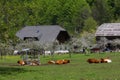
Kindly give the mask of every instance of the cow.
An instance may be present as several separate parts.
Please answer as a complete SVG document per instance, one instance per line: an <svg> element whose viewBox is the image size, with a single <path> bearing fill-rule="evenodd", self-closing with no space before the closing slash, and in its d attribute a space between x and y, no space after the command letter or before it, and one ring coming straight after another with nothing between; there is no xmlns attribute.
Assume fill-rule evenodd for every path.
<svg viewBox="0 0 120 80"><path fill-rule="evenodd" d="M113 61L108 57L106 58L97 59L93 58L90 58L86 61L89 63L111 63Z"/></svg>
<svg viewBox="0 0 120 80"><path fill-rule="evenodd" d="M64 59L62 60L58 60L54 63L57 64L65 64L70 63L70 60Z"/></svg>
<svg viewBox="0 0 120 80"><path fill-rule="evenodd" d="M40 65L39 61L35 60L34 61L30 61L29 65L36 66L36 65Z"/></svg>
<svg viewBox="0 0 120 80"><path fill-rule="evenodd" d="M22 60L18 60L17 63L22 66L26 64L26 62Z"/></svg>
<svg viewBox="0 0 120 80"><path fill-rule="evenodd" d="M63 64L65 64L70 63L70 60L63 59Z"/></svg>
<svg viewBox="0 0 120 80"><path fill-rule="evenodd" d="M89 63L100 63L100 60L94 58L90 58L86 61Z"/></svg>
<svg viewBox="0 0 120 80"><path fill-rule="evenodd" d="M62 60L55 60L57 61L52 60L48 61L48 64L56 64L60 65L61 64L65 64L70 63L70 60L64 59Z"/></svg>
<svg viewBox="0 0 120 80"><path fill-rule="evenodd" d="M57 60L56 59L55 64L59 64L59 65L64 63L64 61L62 60Z"/></svg>
<svg viewBox="0 0 120 80"><path fill-rule="evenodd" d="M108 57L106 58L101 58L101 63L111 63L113 61Z"/></svg>
<svg viewBox="0 0 120 80"><path fill-rule="evenodd" d="M55 64L55 61L54 60L50 60L49 62L48 60L48 64Z"/></svg>
<svg viewBox="0 0 120 80"><path fill-rule="evenodd" d="M39 61L35 60L34 61L30 61L18 60L17 63L22 66L27 65L34 65L32 66L36 65L40 65Z"/></svg>

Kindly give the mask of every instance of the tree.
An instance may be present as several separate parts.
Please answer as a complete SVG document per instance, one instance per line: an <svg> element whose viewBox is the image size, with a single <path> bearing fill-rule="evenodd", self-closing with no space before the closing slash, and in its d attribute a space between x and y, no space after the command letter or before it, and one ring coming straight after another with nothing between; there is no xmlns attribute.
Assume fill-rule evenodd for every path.
<svg viewBox="0 0 120 80"><path fill-rule="evenodd" d="M118 0L114 0L114 4L115 12L114 14L116 19L119 19L120 17L119 18L120 14L120 1Z"/></svg>
<svg viewBox="0 0 120 80"><path fill-rule="evenodd" d="M108 1L110 0L95 0L92 7L90 8L92 8L92 12L93 16L98 23L101 24L106 22L110 22L111 20L112 18L113 20L114 15L113 17L114 13L112 8L109 4L108 6Z"/></svg>
<svg viewBox="0 0 120 80"><path fill-rule="evenodd" d="M89 17L89 18L85 20L83 30L84 31L92 32L95 31L95 30L97 26L97 22L91 17Z"/></svg>

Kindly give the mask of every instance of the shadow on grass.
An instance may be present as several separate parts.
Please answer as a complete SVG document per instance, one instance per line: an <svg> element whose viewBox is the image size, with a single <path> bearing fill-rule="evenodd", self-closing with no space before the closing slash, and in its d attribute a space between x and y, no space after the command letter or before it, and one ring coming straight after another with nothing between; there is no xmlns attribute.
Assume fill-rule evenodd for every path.
<svg viewBox="0 0 120 80"><path fill-rule="evenodd" d="M35 70L25 70L24 68L12 67L0 67L0 75L5 76L12 75L16 74L14 75L21 73L29 72L33 72Z"/></svg>

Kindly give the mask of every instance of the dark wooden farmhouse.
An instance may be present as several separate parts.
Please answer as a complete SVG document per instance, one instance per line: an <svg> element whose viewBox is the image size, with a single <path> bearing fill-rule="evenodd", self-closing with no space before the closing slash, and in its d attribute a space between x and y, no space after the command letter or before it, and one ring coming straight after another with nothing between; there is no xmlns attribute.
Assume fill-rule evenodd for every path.
<svg viewBox="0 0 120 80"><path fill-rule="evenodd" d="M117 45L120 48L120 43L118 43L118 41L120 40L120 23L105 23L99 26L95 34L96 37L96 39L98 43L101 39L104 39L102 41L107 47L109 47L109 48L113 48L113 46L115 47L114 45ZM117 41L117 42L116 42ZM116 44L117 43L117 44Z"/></svg>
<svg viewBox="0 0 120 80"><path fill-rule="evenodd" d="M43 25L41 26L27 26L23 28L16 33L16 36L23 40L30 39L34 39L36 41L40 41L45 43L46 42L53 42L57 40L59 43L64 43L64 42L69 40L70 38L70 36L66 30L61 27L57 25Z"/></svg>

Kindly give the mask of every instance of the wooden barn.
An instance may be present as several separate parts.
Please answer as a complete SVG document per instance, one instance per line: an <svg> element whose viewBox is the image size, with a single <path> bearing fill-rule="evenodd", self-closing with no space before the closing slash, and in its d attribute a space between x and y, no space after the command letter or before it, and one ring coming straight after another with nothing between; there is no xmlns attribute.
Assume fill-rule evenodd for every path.
<svg viewBox="0 0 120 80"><path fill-rule="evenodd" d="M44 25L40 26L27 26L23 28L16 33L16 36L23 40L32 39L34 39L36 41L40 41L44 43L49 42L53 42L57 40L59 43L64 43L64 42L69 40L70 38L70 36L66 30L58 25Z"/></svg>
<svg viewBox="0 0 120 80"><path fill-rule="evenodd" d="M113 47L113 46L115 47L114 44L118 43L117 45L120 48L120 43L118 43L119 40L120 40L120 23L105 23L99 26L95 34L97 42L99 42L101 39L103 43L105 43L105 46L106 46L110 48L110 47ZM117 42L115 42L115 39ZM113 43L114 43L114 44ZM111 45L112 44L112 45Z"/></svg>

